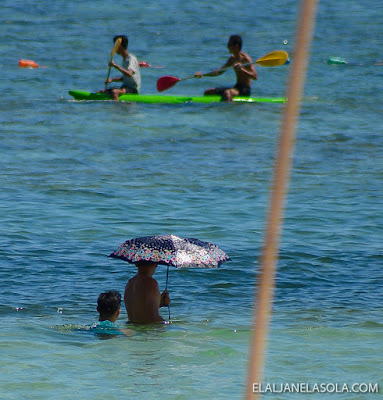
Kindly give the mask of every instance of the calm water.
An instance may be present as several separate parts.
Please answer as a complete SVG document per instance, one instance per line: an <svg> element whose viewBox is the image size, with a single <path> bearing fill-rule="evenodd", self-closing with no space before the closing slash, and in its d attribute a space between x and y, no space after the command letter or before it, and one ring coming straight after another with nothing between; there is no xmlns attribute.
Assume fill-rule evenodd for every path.
<svg viewBox="0 0 383 400"><path fill-rule="evenodd" d="M3 0L0 6L1 122L1 185L0 350L0 388L6 399L215 399L240 399L245 385L253 299L270 184L283 106L276 104L151 105L104 102L73 102L67 93L71 88L93 91L103 88L114 34L129 34L131 51L139 58L163 69L142 69L143 93L155 93L156 79L167 74L184 77L222 65L228 56L226 42L231 33L243 35L244 49L255 59L273 50L286 49L293 60L293 46L299 2L258 0L253 6L242 0L228 2L134 1L122 5L112 1L37 0L33 2ZM381 48L383 4L372 0L320 3L299 127L278 268L276 297L268 347L265 383L378 383L382 386L383 279L382 274L383 119L381 111L383 67L373 63L382 59ZM170 270L171 325L152 328L133 328L132 336L103 341L80 328L97 320L96 303L98 293L111 289L122 290L136 268L106 256L127 238L164 233L196 237L219 244L233 259L217 270ZM259 79L252 92L261 96L285 95L289 66L274 68L258 67ZM197 95L209 86L233 84L232 71L220 77L181 82L167 93ZM20 58L33 60L48 68L19 69L17 63ZM335 395L337 399L378 398L376 394L342 394ZM329 56L339 56L351 61L348 66L326 64ZM161 288L165 287L166 269L160 267L156 275ZM267 398L305 398L300 394L270 394ZM117 324L125 328L125 310ZM335 397L329 394L312 394L312 398Z"/></svg>

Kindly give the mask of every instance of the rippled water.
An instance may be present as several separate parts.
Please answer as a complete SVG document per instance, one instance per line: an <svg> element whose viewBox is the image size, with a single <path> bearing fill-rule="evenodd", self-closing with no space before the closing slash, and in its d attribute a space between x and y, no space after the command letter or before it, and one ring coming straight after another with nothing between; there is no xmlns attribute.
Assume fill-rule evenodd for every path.
<svg viewBox="0 0 383 400"><path fill-rule="evenodd" d="M32 3L4 0L1 5L1 62L1 169L0 214L1 228L0 309L1 387L8 399L138 398L179 399L242 398L245 385L255 283L283 104L148 105L106 102L73 102L67 92L72 89L95 90L102 89L114 34L128 33L132 53L155 66L165 67L142 70L143 93L155 93L155 80L166 74L184 77L222 65L227 58L226 41L232 32L243 35L244 49L255 59L275 49L286 49L292 58L298 2L258 1L253 7L241 0L211 4L204 2L133 2L127 4L39 0ZM381 382L382 370L381 356L383 319L382 236L382 67L374 63L380 59L381 6L370 0L364 2L320 3L299 126L278 267L276 294L268 347L265 382L299 382ZM169 270L172 324L153 328L132 328L131 336L104 341L80 328L97 320L96 305L98 293L112 288L123 292L126 281L135 273L134 266L106 257L123 241L135 236L169 233L215 242L233 258L217 270ZM284 96L290 66L257 69L260 77L252 92L266 96ZM207 86L233 84L233 74L228 72L221 77L180 82L168 94L200 95ZM47 68L19 69L16 62L21 58L34 60ZM345 57L350 65L327 65L329 56ZM160 267L156 275L162 289L165 283L166 269ZM352 394L353 399L377 398L372 394ZM125 310L117 323L125 329ZM336 398L349 400L350 394L342 393ZM285 398L281 393L264 397Z"/></svg>

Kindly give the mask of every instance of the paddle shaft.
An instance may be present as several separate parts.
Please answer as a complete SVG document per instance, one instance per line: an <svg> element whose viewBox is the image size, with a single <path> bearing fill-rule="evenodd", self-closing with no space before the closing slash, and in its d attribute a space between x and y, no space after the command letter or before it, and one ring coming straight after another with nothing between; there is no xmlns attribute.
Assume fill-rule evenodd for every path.
<svg viewBox="0 0 383 400"><path fill-rule="evenodd" d="M218 72L218 74L222 73L233 68L235 68L234 66L230 66L230 67L225 68L212 71L209 72L201 75L201 77L206 76L208 76L213 73ZM256 61L248 63L242 64L241 63L240 67L243 67L255 64L258 62ZM194 78L196 78L196 76L192 76L188 77L180 79L180 81L186 80Z"/></svg>
<svg viewBox="0 0 383 400"><path fill-rule="evenodd" d="M217 71L219 74L224 72L230 69L235 68L234 64L233 66L228 67L226 68L213 71L212 71L207 74L204 75L208 75L209 74ZM243 64L238 65L241 67L243 67L251 65L255 64L259 61L256 61L247 63Z"/></svg>
<svg viewBox="0 0 383 400"><path fill-rule="evenodd" d="M266 60L267 55L255 61L238 65L241 67L245 67L251 65L258 64L266 66L266 64L263 64ZM206 76L208 76L213 73L218 72L218 74L220 74L235 67L233 64L232 66L221 69L216 69L218 70L211 71L205 74L202 74L201 77ZM276 61L281 59L280 57L277 57L273 58L267 58L267 61L273 60L277 60ZM180 79L180 81L195 78L195 76L191 76L184 78ZM287 60L287 56L286 54L286 58ZM271 55L271 53L268 54Z"/></svg>
<svg viewBox="0 0 383 400"><path fill-rule="evenodd" d="M110 65L108 71L108 72L105 85L105 90L107 89L109 77L110 77L111 67ZM112 58L111 59L112 61Z"/></svg>
<svg viewBox="0 0 383 400"><path fill-rule="evenodd" d="M111 52L111 55L110 62L113 60L114 53L115 54L119 48L121 44L122 40L121 38L118 38L115 42L114 46ZM110 65L108 71L108 72L105 85L105 90L107 89L109 77L110 77L111 67Z"/></svg>
<svg viewBox="0 0 383 400"><path fill-rule="evenodd" d="M255 61L238 65L241 67L250 66L248 65L258 64L266 66L274 66L274 65L265 64L265 62L273 61L277 62L275 66L280 65L277 61L283 60L287 60L288 54L284 52L280 52L274 51L276 52L271 52ZM225 68L212 71L206 74L203 74L202 76L211 74L217 72L219 74L236 67L233 64L232 66ZM187 78L183 78L186 79L190 79L191 77ZM283 58L282 54L283 54L285 58Z"/></svg>

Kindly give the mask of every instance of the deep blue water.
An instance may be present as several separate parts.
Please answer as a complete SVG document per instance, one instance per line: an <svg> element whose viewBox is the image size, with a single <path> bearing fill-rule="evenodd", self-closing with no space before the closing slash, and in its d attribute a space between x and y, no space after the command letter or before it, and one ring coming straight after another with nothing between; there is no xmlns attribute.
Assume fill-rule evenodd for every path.
<svg viewBox="0 0 383 400"><path fill-rule="evenodd" d="M290 1L224 2L130 2L16 1L3 1L0 6L1 123L0 260L1 371L0 386L7 399L82 399L121 398L184 399L241 398L245 387L256 280L283 105L273 104L150 105L107 102L73 102L67 91L73 89L94 91L103 88L114 34L128 34L131 53L159 68L142 69L143 93L155 93L155 81L164 74L185 77L223 65L227 57L226 41L233 32L243 36L244 50L255 59L273 50L287 50L294 62L294 40L299 3ZM280 248L274 308L268 344L265 383L331 383L382 382L383 279L382 274L383 117L381 112L383 79L381 47L383 4L371 0L319 3L299 125ZM233 259L216 270L169 270L172 324L154 328L133 328L132 336L103 341L81 328L97 320L96 303L99 292L111 289L122 290L136 269L126 263L106 258L122 241L134 237L164 233L195 237L218 244ZM274 68L257 67L259 79L253 86L253 93L262 96L285 96L291 65ZM234 75L229 71L220 77L180 82L168 94L200 95L207 86L233 84ZM19 69L18 59L34 60L47 68ZM339 399L377 398L375 394L336 394ZM347 58L349 65L327 65L327 59L332 56ZM160 267L156 275L161 289L165 285L166 269ZM264 396L275 399L304 397L296 394ZM117 324L125 329L126 314L124 310ZM313 394L313 398L335 395Z"/></svg>

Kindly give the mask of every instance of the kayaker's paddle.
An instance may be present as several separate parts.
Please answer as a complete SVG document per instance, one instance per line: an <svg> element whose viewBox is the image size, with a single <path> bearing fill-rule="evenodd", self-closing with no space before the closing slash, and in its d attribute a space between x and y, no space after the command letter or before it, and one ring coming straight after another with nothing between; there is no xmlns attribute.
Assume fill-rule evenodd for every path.
<svg viewBox="0 0 383 400"><path fill-rule="evenodd" d="M121 44L122 40L123 39L119 38L115 41L114 47L112 48L110 62L113 60L114 55L117 51L119 48ZM111 68L109 65L108 74L106 80L105 86L105 90L107 89L108 83L109 78L111 70Z"/></svg>
<svg viewBox="0 0 383 400"><path fill-rule="evenodd" d="M241 66L246 66L254 64L258 64L262 66L270 67L284 65L288 58L288 54L283 51L274 51L269 53L257 60L251 63L242 64ZM172 76L163 76L158 79L157 84L157 91L161 92L171 88L177 83L184 80L195 78L195 76L191 76L186 78L179 78ZM234 67L235 66L233 66L219 70L221 73ZM204 74L200 76L208 75ZM208 73L215 72L211 71Z"/></svg>

